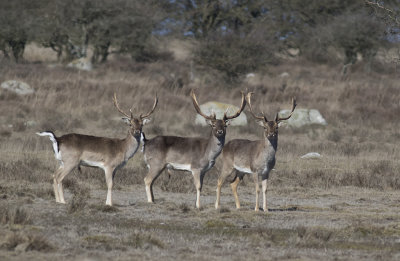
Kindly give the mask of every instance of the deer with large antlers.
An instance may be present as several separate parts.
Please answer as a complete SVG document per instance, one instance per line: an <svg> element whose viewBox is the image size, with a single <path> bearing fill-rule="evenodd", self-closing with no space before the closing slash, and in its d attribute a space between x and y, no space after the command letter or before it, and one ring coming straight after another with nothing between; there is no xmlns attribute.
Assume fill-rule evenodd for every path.
<svg viewBox="0 0 400 261"><path fill-rule="evenodd" d="M292 115L296 106L296 101L292 97L292 106L291 113L286 117L281 117L277 114L274 121L268 120L264 113L260 116L256 115L253 110L251 104L251 95L254 93L248 93L246 97L252 115L264 129L264 139L260 140L252 141L244 139L238 139L232 140L225 145L222 156L223 162L222 170L217 185L217 191L215 207L218 209L220 205L220 199L221 187L226 178L235 171L236 175L231 184L232 191L235 199L236 207L240 209L240 204L237 192L238 183L243 179L244 174L252 174L256 188L256 198L255 211L259 211L259 177L261 177L263 200L263 211L268 212L266 195L267 191L267 182L269 175L275 164L275 155L277 150L278 140L278 125L281 121L289 119Z"/></svg>
<svg viewBox="0 0 400 261"><path fill-rule="evenodd" d="M221 152L223 148L225 141L226 128L230 120L238 117L246 105L245 96L242 92L242 99L240 108L235 114L228 116L226 111L222 119L216 119L216 114L207 115L201 111L194 92L192 89L191 94L192 102L198 114L205 118L208 123L211 127L211 132L208 138L187 137L167 136L157 136L152 139L144 141L144 158L147 164L149 171L145 178L144 178L148 202L154 202L154 197L152 187L154 181L161 173L165 169L183 170L191 172L193 176L195 185L197 192L196 207L200 209L200 194L202 187L204 175L214 166L216 159Z"/></svg>
<svg viewBox="0 0 400 261"><path fill-rule="evenodd" d="M49 136L53 144L53 148L56 158L61 164L53 176L53 185L56 202L65 203L62 181L75 167L85 166L96 167L104 169L108 192L107 193L106 205L112 205L112 197L111 193L114 175L119 168L123 167L130 158L134 156L141 142L142 134L142 128L144 124L150 120L148 118L154 111L159 100L156 95L153 106L149 113L142 115L141 113L138 118L133 116L132 109L130 109L130 114L124 112L119 106L116 95L114 92L113 102L118 111L124 115L123 119L129 126L129 130L125 139L117 139L102 137L98 137L73 133L64 135L60 137L56 137L54 133L50 131L36 133L41 136Z"/></svg>

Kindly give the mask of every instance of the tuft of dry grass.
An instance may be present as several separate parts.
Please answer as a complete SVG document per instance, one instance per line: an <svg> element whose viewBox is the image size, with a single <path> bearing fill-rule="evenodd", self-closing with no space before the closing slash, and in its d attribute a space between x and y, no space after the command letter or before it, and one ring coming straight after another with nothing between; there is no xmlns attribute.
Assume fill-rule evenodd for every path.
<svg viewBox="0 0 400 261"><path fill-rule="evenodd" d="M74 179L70 179L70 181L65 184L65 188L66 188L70 189L73 194L73 196L69 204L68 205L68 211L69 213L73 213L81 211L86 207L88 200L90 197L90 190L87 186L80 184Z"/></svg>
<svg viewBox="0 0 400 261"><path fill-rule="evenodd" d="M23 225L32 224L31 219L29 214L25 209L18 207L12 207L8 205L6 206L2 206L0 209L0 224L19 225Z"/></svg>
<svg viewBox="0 0 400 261"><path fill-rule="evenodd" d="M29 233L29 234L14 232L6 236L5 241L1 246L9 251L25 252L28 251L51 252L54 248L43 235L35 234Z"/></svg>

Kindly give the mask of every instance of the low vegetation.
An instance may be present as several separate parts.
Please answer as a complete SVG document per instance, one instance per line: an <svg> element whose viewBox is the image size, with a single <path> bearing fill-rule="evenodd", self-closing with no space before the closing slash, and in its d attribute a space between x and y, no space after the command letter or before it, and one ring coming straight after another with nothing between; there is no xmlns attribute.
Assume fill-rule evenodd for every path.
<svg viewBox="0 0 400 261"><path fill-rule="evenodd" d="M1 59L0 80L18 79L28 83L36 90L33 95L21 96L0 90L0 220L0 260L52 260L56 259L137 260L161 259L230 260L234 259L337 260L359 259L370 260L399 260L400 220L400 169L399 102L398 73L390 63L383 73L372 72L367 75L356 68L344 79L338 66L318 65L299 58L254 73L253 77L241 79L241 84L224 81L226 74L211 70L191 70L190 60L172 60L168 62L139 63L121 55L111 55L107 64L97 65L93 71L85 72L46 63L32 63L27 52L27 62L21 65ZM276 167L270 177L268 194L269 214L254 212L254 184L246 175L239 188L242 209L236 210L228 181L222 186L221 210L214 209L216 182L221 169L220 160L205 177L200 210L195 209L195 189L191 175L181 171L173 171L171 176L164 172L155 182L155 204L147 204L143 179L148 171L140 151L114 176L113 207L105 206L106 185L103 170L84 167L80 171L74 170L64 181L66 204L55 204L52 186L52 175L58 166L49 140L35 135L37 131L52 130L58 135L72 132L102 136L123 138L128 131L111 101L115 91L123 104L134 104L134 114L148 108L157 92L160 101L150 123L143 128L148 138L157 135L207 136L210 128L194 125L195 111L189 97L192 87L201 101L215 100L235 104L240 97L240 89L254 91L254 107L272 119L279 108L286 108L292 96L297 96L298 108L317 108L328 122L325 127L309 126L300 129L280 128ZM244 127L229 126L227 140L236 138L259 139L263 132L245 109L249 124ZM307 152L318 152L323 156L318 159L300 159ZM29 50L46 55L42 49L32 45ZM177 41L173 50L186 45ZM41 60L50 60L45 55Z"/></svg>

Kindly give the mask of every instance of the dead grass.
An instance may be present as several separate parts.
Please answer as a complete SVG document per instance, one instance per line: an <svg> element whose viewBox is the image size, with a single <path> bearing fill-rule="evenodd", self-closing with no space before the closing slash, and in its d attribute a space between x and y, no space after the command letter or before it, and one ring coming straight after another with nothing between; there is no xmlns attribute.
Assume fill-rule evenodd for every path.
<svg viewBox="0 0 400 261"><path fill-rule="evenodd" d="M345 260L349 259L382 260L398 260L400 233L399 229L400 149L400 137L399 133L400 97L397 75L353 73L347 80L340 79L340 69L297 61L270 68L265 72L256 72L255 79L240 86L228 86L219 80L223 77L205 68L195 68L195 80L190 80L190 63L183 58L191 55L177 49L185 44L175 42L165 48L173 50L180 60L152 64L134 63L123 57L115 57L109 63L98 66L93 72L80 72L60 66L49 66L47 62L36 64L28 62L41 58L36 51L29 56L27 64L16 64L0 61L0 81L18 79L26 82L36 89L35 95L20 96L0 90L0 221L0 259L67 259L100 259L146 260L153 259L178 260L284 259L289 260ZM113 193L114 207L104 206L106 187L103 170L83 167L81 172L75 170L63 180L67 205L55 204L51 178L58 165L54 157L50 141L33 133L49 129L60 135L71 132L122 138L126 136L127 131L112 103L112 94L116 92L124 108L134 107L135 115L148 110L156 91L160 101L151 123L143 128L148 139L158 135L207 136L210 128L194 126L195 111L189 97L190 88L195 88L200 103L213 100L235 104L239 103L240 93L247 87L256 93L253 104L271 119L279 109L288 108L291 96L296 95L299 108L318 108L329 124L324 128L312 126L294 130L282 127L280 132L276 168L271 174L268 187L269 214L254 212L254 184L246 175L239 188L242 210L236 210L228 183L223 186L220 211L214 209L216 180L221 167L220 162L206 175L201 200L203 208L199 211L194 208L195 190L190 173L174 171L170 177L166 172L161 174L154 186L156 199L154 204L146 204L143 178L148 171L140 152L115 174ZM259 139L263 132L246 111L250 124L245 127L228 127L227 140L238 138ZM323 158L316 160L302 160L299 156L312 151L319 152ZM278 75L286 71L290 75L283 79ZM53 61L47 54L43 54L46 61Z"/></svg>
<svg viewBox="0 0 400 261"><path fill-rule="evenodd" d="M4 225L4 224L13 225L26 225L31 223L30 215L28 213L25 209L18 207L16 207L12 208L11 206L7 205L6 206L2 205L0 209L0 223Z"/></svg>

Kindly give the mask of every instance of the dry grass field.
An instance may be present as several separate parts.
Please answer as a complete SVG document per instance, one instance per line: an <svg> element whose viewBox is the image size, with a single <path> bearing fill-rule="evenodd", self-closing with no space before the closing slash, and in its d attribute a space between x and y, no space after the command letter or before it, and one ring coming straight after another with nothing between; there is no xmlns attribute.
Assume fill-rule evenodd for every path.
<svg viewBox="0 0 400 261"><path fill-rule="evenodd" d="M29 83L36 91L33 95L19 96L0 89L0 260L258 260L400 260L400 89L397 73L351 73L345 80L339 77L340 68L309 64L303 61L294 61L271 68L241 85L231 86L221 82L219 74L197 68L194 81L189 81L190 64L182 60L149 64L139 64L123 57L115 57L89 73L51 64L51 59L40 57L36 49L25 64L15 64L0 60L0 81L15 79ZM200 104L210 100L239 104L241 90L248 88L255 92L254 105L272 118L279 109L289 109L291 96L297 96L298 108L318 108L329 124L325 127L312 126L300 129L280 128L276 170L271 173L268 195L269 213L254 212L254 186L250 178L245 177L239 187L242 209L236 210L228 182L222 187L221 210L214 210L216 182L220 162L206 176L201 199L202 207L199 211L194 207L196 195L191 175L186 172L174 172L170 178L164 172L155 183L155 204L147 204L143 179L147 171L140 151L116 174L113 191L113 207L105 207L106 186L103 170L82 167L82 171L75 170L64 180L67 205L55 203L52 187L52 175L57 166L49 138L35 135L36 131L53 130L58 135L72 132L101 136L124 138L127 130L112 102L112 93L117 92L122 107L126 109L133 104L135 113L148 110L156 91L159 97L159 105L150 123L143 128L147 138L162 134L188 136L208 136L209 128L194 125L195 111L188 96L191 89L195 87ZM257 139L262 136L262 131L245 109L250 123L245 127L228 127L227 140L242 137ZM311 160L299 159L302 154L315 151L322 155L321 159ZM289 72L289 77L279 77L284 72ZM36 56L47 62L36 62Z"/></svg>

